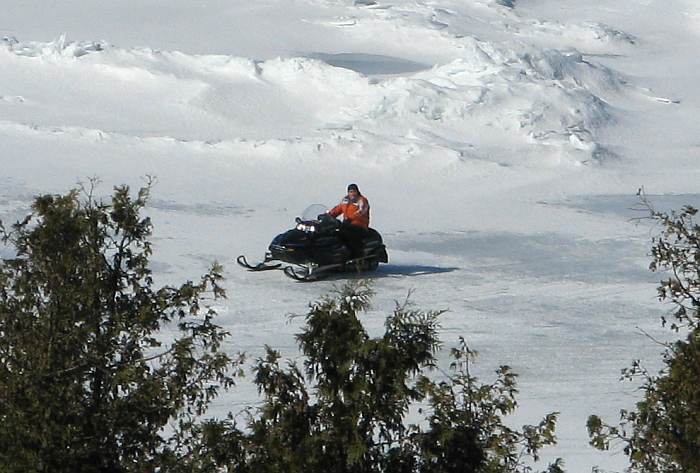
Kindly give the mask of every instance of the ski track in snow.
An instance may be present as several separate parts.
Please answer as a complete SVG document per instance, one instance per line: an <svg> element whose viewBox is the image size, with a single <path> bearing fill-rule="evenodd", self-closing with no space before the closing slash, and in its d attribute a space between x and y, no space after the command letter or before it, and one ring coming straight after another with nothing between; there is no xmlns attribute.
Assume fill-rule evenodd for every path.
<svg viewBox="0 0 700 473"><path fill-rule="evenodd" d="M87 21L93 6L71 1L59 9L33 1L10 7L4 33L18 35L0 40L0 217L6 224L26 215L36 193L65 191L80 180L99 175L105 196L113 184L140 185L145 174L158 176L148 212L155 224L153 266L158 283L176 283L195 277L217 259L225 265L229 299L216 305L222 323L233 335L227 346L257 356L265 343L281 350L284 356L299 357L293 337L303 322L286 314L304 313L308 303L354 275L311 284L296 284L275 271L251 275L234 264L236 255L261 256L271 238L291 225L298 211L314 201L332 205L349 181L357 181L371 200L374 226L384 235L391 261L371 275L378 296L363 320L372 335L383 332L383 316L413 288L413 301L425 309L450 308L441 321L446 349L462 334L481 355L476 373L488 380L499 363L509 364L520 374L521 406L512 424L535 423L547 412L561 410L558 447L544 450L544 459L562 456L571 472L589 471L593 465L620 470L627 464L621 454L599 454L586 445L585 417L596 412L612 421L639 396L633 385L617 382L619 371L635 358L658 365L658 347L640 334L638 327L660 338L670 336L657 326L664 309L655 301L657 275L647 272L649 239L658 229L630 221L637 216L635 190L644 184L658 209L699 203L696 133L675 130L672 123L689 122L700 98L681 82L668 82L649 69L669 46L656 31L655 1L631 7L605 0L599 8L551 0L394 1L372 0L306 0L289 4L270 0L245 6L214 0L210 10L197 12L203 26L188 24L192 6L143 1L133 7L171 20L168 29L135 23L125 34L120 6L104 25L108 40ZM40 24L37 8L86 34L76 41L63 34L51 42L21 35ZM664 34L681 44L700 31L700 12L691 1L675 0L688 31L662 23ZM259 399L248 379L215 402L211 415L235 412ZM196 27L188 41L170 32ZM685 63L668 52L666 68ZM674 77L695 84L696 72ZM53 22L41 35L55 35ZM236 25L222 33L221 21Z"/></svg>

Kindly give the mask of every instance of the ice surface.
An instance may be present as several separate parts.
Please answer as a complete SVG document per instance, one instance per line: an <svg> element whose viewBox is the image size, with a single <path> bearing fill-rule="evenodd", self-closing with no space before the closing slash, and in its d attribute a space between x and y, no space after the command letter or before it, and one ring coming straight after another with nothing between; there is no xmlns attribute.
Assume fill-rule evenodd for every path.
<svg viewBox="0 0 700 473"><path fill-rule="evenodd" d="M353 53L338 53L334 54L324 53L311 53L309 57L321 60L332 66L344 68L366 75L383 75L411 73L431 68L430 66L405 59L387 56L371 54Z"/></svg>

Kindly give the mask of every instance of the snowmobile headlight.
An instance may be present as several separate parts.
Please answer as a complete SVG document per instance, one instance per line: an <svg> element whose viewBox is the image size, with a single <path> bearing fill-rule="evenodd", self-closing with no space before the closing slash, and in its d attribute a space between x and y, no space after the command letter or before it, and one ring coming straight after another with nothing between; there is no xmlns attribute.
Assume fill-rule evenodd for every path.
<svg viewBox="0 0 700 473"><path fill-rule="evenodd" d="M298 223L296 227L297 230L305 232L315 232L316 230L315 226L313 225L307 225L302 223Z"/></svg>

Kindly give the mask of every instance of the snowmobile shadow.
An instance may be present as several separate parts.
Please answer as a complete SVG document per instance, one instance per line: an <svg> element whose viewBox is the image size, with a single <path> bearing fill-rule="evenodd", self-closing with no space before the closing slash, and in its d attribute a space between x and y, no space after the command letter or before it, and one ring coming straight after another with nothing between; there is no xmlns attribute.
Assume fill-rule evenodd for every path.
<svg viewBox="0 0 700 473"><path fill-rule="evenodd" d="M457 267L444 267L424 265L401 265L388 264L384 265L381 265L371 277L376 278L387 277L418 276L451 272L461 269Z"/></svg>
<svg viewBox="0 0 700 473"><path fill-rule="evenodd" d="M341 272L333 274L323 278L326 281L336 281L350 279L370 279L393 278L422 276L434 274L447 273L462 269L457 267L443 267L423 265L410 265L382 264L376 271L368 272Z"/></svg>

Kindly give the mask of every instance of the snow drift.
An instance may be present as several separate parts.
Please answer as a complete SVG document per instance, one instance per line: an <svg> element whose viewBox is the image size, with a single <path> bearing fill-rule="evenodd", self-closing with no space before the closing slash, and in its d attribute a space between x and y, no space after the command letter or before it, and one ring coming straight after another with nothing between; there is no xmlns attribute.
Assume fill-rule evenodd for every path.
<svg viewBox="0 0 700 473"><path fill-rule="evenodd" d="M393 143L400 138L427 148L439 144L465 156L486 159L496 154L500 163L536 165L557 162L588 162L607 156L595 138L595 132L613 119L604 97L620 93L623 84L613 71L588 61L575 50L530 49L524 52L473 39L464 39L460 58L427 70L395 76L368 76L307 57L280 58L263 61L220 55L190 55L174 51L120 48L101 42L69 42L63 37L50 43L21 42L13 38L3 39L0 56L4 80L0 80L4 130L22 125L40 129L95 129L103 139L116 134L143 140L157 138L185 142L227 142L285 140L308 142L311 148L344 141L352 143L358 135L372 135L377 142ZM57 88L64 93L58 97L52 92Z"/></svg>

